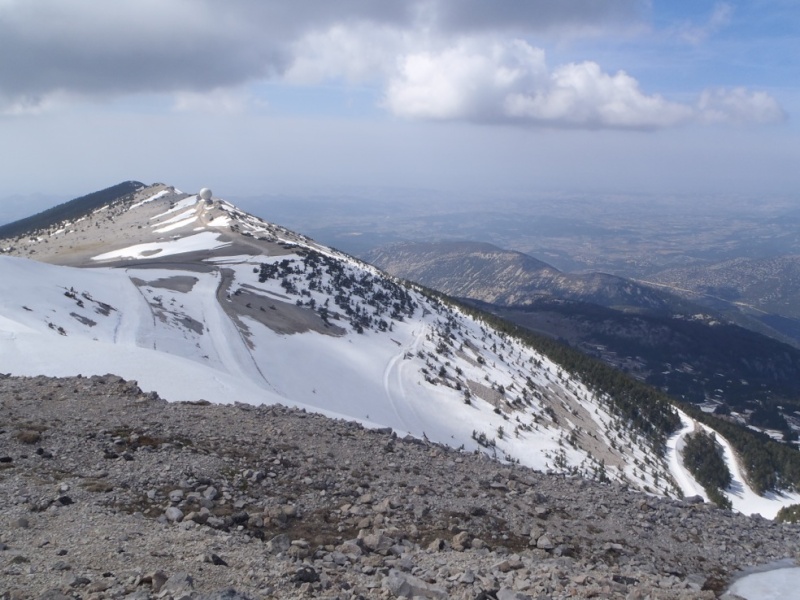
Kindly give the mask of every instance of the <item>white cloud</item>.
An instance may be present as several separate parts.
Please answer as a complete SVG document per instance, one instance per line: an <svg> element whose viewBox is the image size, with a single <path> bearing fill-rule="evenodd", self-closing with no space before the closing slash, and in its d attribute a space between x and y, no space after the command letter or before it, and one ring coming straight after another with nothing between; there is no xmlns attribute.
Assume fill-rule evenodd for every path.
<svg viewBox="0 0 800 600"><path fill-rule="evenodd" d="M691 118L693 110L683 105L668 101L658 95L647 95L640 91L638 82L632 77L621 71L613 75L603 72L599 65L593 62L563 65L554 70L546 83L540 90L516 93L509 96L504 107L508 116L545 124L607 128L658 128L676 125L685 122Z"/></svg>
<svg viewBox="0 0 800 600"><path fill-rule="evenodd" d="M699 25L689 23L685 23L675 29L675 33L681 41L694 45L700 44L713 35L727 26L731 21L733 13L733 8L730 4L723 2L717 2L713 10L706 23Z"/></svg>
<svg viewBox="0 0 800 600"><path fill-rule="evenodd" d="M244 89L219 88L206 92L179 92L174 95L174 110L181 112L207 113L214 114L242 114L253 108L261 108L265 106L264 102L254 97Z"/></svg>
<svg viewBox="0 0 800 600"><path fill-rule="evenodd" d="M543 51L520 41L506 43L470 40L436 52L430 51L407 54L397 61L397 71L388 84L384 102L385 107L396 115L412 118L455 119L489 121L505 117L502 113L502 105L509 94L517 90L536 86L547 74Z"/></svg>
<svg viewBox="0 0 800 600"><path fill-rule="evenodd" d="M549 72L544 51L520 40L505 42L472 40L438 52L411 53L400 60L397 73L389 83L384 104L393 114L409 118L456 119L480 122L506 121L567 127L652 128L673 125L691 119L693 109L640 91L637 81L623 72L609 76L594 62L564 65Z"/></svg>
<svg viewBox="0 0 800 600"><path fill-rule="evenodd" d="M702 93L697 104L698 119L708 123L733 123L737 124L752 123L760 124L782 122L788 117L775 99L764 91L752 91L739 87L731 89L719 89L707 90Z"/></svg>
<svg viewBox="0 0 800 600"><path fill-rule="evenodd" d="M450 47L406 54L398 60L396 72L389 79L383 104L392 114L409 119L458 120L484 123L491 122L519 123L535 126L600 129L658 129L690 123L768 123L782 121L786 115L776 100L767 93L738 88L730 90L706 90L695 105L671 101L658 94L642 92L638 80L623 71L609 74L593 61L571 63L548 69L544 51L520 40L502 42L483 37L479 39L462 40Z"/></svg>
<svg viewBox="0 0 800 600"><path fill-rule="evenodd" d="M290 52L292 59L283 75L284 80L296 84L313 84L334 80L344 80L350 83L359 83L383 77L398 52L412 43L409 39L410 34L397 28L362 21L346 24L336 23L326 29L314 30L307 33L291 44Z"/></svg>

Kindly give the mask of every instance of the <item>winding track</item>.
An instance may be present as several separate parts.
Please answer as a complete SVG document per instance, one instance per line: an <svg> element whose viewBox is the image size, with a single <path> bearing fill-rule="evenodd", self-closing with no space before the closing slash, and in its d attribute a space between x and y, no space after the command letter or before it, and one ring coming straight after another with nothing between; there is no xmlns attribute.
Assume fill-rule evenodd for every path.
<svg viewBox="0 0 800 600"><path fill-rule="evenodd" d="M424 328L417 332L412 332L413 339L388 361L383 376L383 385L386 396L398 420L408 432L417 432L422 431L421 420L413 407L413 401L409 401L408 396L405 391L402 374L404 358L407 353L416 354L425 334ZM398 406L403 406L405 414L410 412L413 419L413 424L400 411ZM399 402L397 397L404 400Z"/></svg>
<svg viewBox="0 0 800 600"><path fill-rule="evenodd" d="M693 496L698 495L708 502L708 495L700 484L696 481L682 464L681 453L686 435L694 432L696 428L696 423L681 411L678 411L681 420L682 426L680 430L667 441L667 460L671 474L681 490L687 496Z"/></svg>

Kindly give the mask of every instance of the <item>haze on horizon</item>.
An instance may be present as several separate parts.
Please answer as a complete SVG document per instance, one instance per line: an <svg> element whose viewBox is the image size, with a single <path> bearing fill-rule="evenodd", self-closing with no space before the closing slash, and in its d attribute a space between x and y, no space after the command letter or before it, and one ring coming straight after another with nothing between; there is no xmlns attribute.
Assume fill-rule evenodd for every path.
<svg viewBox="0 0 800 600"><path fill-rule="evenodd" d="M800 137L796 120L800 107L800 14L793 0L676 1L648 0L525 0L296 1L126 0L99 4L88 0L0 0L0 202L37 193L52 204L130 179L167 182L189 191L208 185L220 196L243 196L345 188L423 188L448 191L539 190L665 194L795 194L800 182Z"/></svg>

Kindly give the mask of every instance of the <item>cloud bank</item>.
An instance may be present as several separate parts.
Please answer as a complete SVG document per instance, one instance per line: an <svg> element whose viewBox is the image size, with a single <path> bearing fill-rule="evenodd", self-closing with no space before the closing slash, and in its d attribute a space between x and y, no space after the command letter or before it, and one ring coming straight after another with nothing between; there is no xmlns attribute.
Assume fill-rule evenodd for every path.
<svg viewBox="0 0 800 600"><path fill-rule="evenodd" d="M483 122L511 122L568 127L609 128L651 128L669 126L688 121L694 116L691 108L664 100L661 96L644 94L635 79L622 72L609 76L594 62L566 64L550 70L546 64L544 51L518 39L509 43L464 43L437 53L419 53L407 55L401 59L397 75L390 80L384 103L393 114L410 118L455 119Z"/></svg>
<svg viewBox="0 0 800 600"><path fill-rule="evenodd" d="M326 83L370 85L381 91L381 106L392 115L405 119L442 120L576 128L655 129L693 123L769 123L786 118L776 100L766 93L742 88L701 90L694 105L672 101L656 93L644 91L635 77L623 71L607 72L593 60L548 66L544 50L529 40L538 36L594 36L624 31L641 21L649 3L644 0L527 0L411 0L403 2L304 0L227 0L224 4L211 0L118 0L98 3L94 0L0 0L0 111L7 115L44 111L65 102L112 98L136 94L170 94L175 110L248 110L247 85L266 81L289 85L314 85ZM730 6L720 3L704 28L684 31L696 43L730 19Z"/></svg>
<svg viewBox="0 0 800 600"><path fill-rule="evenodd" d="M397 72L389 81L384 103L393 114L408 118L516 123L557 127L636 129L656 129L694 122L711 123L768 123L782 121L786 116L775 99L763 92L750 91L744 88L704 90L693 105L669 101L657 94L648 94L642 91L637 80L623 71L612 74L605 72L596 62L571 63L548 69L544 51L521 40L509 42L463 42L438 52L411 53L400 58Z"/></svg>

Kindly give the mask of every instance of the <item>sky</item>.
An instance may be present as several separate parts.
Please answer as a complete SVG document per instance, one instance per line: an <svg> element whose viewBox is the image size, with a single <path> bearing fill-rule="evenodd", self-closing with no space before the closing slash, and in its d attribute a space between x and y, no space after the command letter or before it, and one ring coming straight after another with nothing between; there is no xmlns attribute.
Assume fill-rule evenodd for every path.
<svg viewBox="0 0 800 600"><path fill-rule="evenodd" d="M38 194L74 197L129 179L172 184L188 192L207 186L223 197L357 188L419 188L455 191L538 190L635 193L793 195L800 187L800 9L795 0L343 0L114 0L0 0L0 199Z"/></svg>

